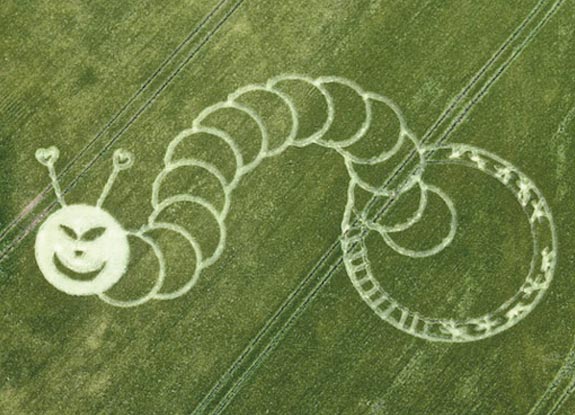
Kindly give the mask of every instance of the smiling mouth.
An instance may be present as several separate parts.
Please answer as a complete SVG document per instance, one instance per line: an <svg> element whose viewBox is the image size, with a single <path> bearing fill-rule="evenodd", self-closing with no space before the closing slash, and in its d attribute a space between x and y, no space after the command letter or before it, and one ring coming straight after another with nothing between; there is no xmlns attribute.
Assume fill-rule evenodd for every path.
<svg viewBox="0 0 575 415"><path fill-rule="evenodd" d="M59 272L68 277L75 280L88 281L94 280L101 272L106 264L104 262L99 269L90 272L82 273L73 270L68 267L61 261L56 253L54 253L53 259L56 268Z"/></svg>

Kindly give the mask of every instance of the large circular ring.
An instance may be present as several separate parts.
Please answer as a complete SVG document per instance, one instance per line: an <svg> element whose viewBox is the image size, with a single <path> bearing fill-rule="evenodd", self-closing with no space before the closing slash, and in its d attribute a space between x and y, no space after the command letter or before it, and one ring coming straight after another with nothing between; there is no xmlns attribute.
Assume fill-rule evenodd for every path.
<svg viewBox="0 0 575 415"><path fill-rule="evenodd" d="M451 319L431 318L411 310L398 302L387 292L381 286L373 274L370 264L365 239L369 230L354 213L353 200L348 200L342 226L343 234L341 240L344 262L348 274L354 286L362 298L379 317L400 330L417 337L432 341L455 342L468 342L484 339L505 331L526 317L538 304L551 283L556 265L557 242L554 224L550 209L541 192L530 179L510 163L487 151L475 147L458 144L437 146L429 150L431 157L430 163L449 164L457 164L479 170L495 178L512 192L523 210L529 223L532 239L533 252L529 271L524 282L515 294L496 309L484 315L465 319ZM349 198L353 199L352 183L348 194Z"/></svg>

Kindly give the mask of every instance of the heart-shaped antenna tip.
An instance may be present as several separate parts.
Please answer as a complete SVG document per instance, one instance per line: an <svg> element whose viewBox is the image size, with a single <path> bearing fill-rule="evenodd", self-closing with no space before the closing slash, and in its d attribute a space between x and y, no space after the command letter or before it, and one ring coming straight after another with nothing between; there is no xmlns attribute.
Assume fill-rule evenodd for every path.
<svg viewBox="0 0 575 415"><path fill-rule="evenodd" d="M41 148L36 151L35 156L36 158L42 165L52 167L59 157L59 151L57 147L53 146L47 148Z"/></svg>
<svg viewBox="0 0 575 415"><path fill-rule="evenodd" d="M114 152L113 159L115 167L120 170L124 170L129 168L133 165L134 157L131 152L121 149L119 149Z"/></svg>

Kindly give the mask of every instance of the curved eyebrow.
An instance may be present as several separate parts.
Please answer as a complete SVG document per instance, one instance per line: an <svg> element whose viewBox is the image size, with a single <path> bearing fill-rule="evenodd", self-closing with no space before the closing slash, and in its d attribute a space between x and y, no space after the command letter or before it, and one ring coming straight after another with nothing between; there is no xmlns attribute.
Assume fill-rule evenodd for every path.
<svg viewBox="0 0 575 415"><path fill-rule="evenodd" d="M79 239L78 238L78 236L75 231L71 228L67 226L60 224L59 226L62 231L69 237L75 240Z"/></svg>
<svg viewBox="0 0 575 415"><path fill-rule="evenodd" d="M80 239L84 241L92 241L98 238L106 231L106 227L96 227L87 231L83 234L81 235Z"/></svg>

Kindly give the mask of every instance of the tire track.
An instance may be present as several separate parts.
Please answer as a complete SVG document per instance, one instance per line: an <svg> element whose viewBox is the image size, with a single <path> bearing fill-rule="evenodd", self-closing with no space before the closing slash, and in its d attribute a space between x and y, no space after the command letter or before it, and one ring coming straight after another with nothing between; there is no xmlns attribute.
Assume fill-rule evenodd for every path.
<svg viewBox="0 0 575 415"><path fill-rule="evenodd" d="M528 415L544 414L549 415L555 414L565 403L575 389L575 379L574 375L575 369L575 344L574 344L564 361L562 366L550 384L540 398L531 409ZM559 392L561 385L566 383L566 386ZM556 393L559 393L559 396L553 400ZM551 405L552 405L548 412L546 409Z"/></svg>
<svg viewBox="0 0 575 415"><path fill-rule="evenodd" d="M473 107L484 97L494 84L505 72L514 60L519 57L526 47L535 37L538 32L557 11L565 0L557 0L552 7L528 34L523 42L520 43L513 51L510 57L503 62L494 73L471 99L467 105L465 105L451 123L445 132L437 139L435 143L429 146L428 157L432 156L435 148L443 144L455 129L466 120L467 116ZM388 203L376 214L375 219L376 221L380 219L385 211L395 202L395 198L390 198ZM408 159L417 157L414 150L408 157ZM536 14L530 13L528 19L532 18ZM539 8L542 3L540 2L534 7ZM427 142L422 138L422 146ZM397 171L394 175L395 177L401 172ZM482 69L484 75L487 71ZM428 138L434 136L430 133ZM522 24L522 29L526 26Z"/></svg>
<svg viewBox="0 0 575 415"><path fill-rule="evenodd" d="M472 78L468 84L453 100L448 107L444 110L440 116L426 132L422 138L422 142L428 141L433 134L448 118L451 113L455 110L458 105L468 94L471 89L475 86L477 82L488 70L501 55L505 50L519 35L535 15L540 11L546 0L539 0L520 24L504 42L500 47L480 69Z"/></svg>
<svg viewBox="0 0 575 415"><path fill-rule="evenodd" d="M516 58L519 57L524 50L532 41L541 29L558 10L565 0L559 0L554 3L552 7L544 16L527 36L524 41L519 44L513 51L511 55L487 82L486 86L481 89L473 98L468 106L461 111L442 136L439 141L450 134L456 127L466 119L470 109L484 97L498 78L502 75Z"/></svg>
<svg viewBox="0 0 575 415"><path fill-rule="evenodd" d="M210 40L241 5L246 0L238 0L224 15L220 21L215 26L200 42L191 52L176 68L160 86L129 119L124 125L98 152L82 169L79 173L67 186L62 189L63 195L69 193L83 176L93 167L106 151L110 149L139 117L150 107L162 92L170 85L173 80ZM57 206L56 200L52 200L50 204L40 212L25 229L10 242L6 246L0 253L0 263L6 259L10 252L14 250L23 239L34 230L39 223Z"/></svg>
<svg viewBox="0 0 575 415"><path fill-rule="evenodd" d="M564 405L575 390L575 379L574 377L559 398L555 403L547 415L554 415L558 413L558 412L563 406Z"/></svg>
<svg viewBox="0 0 575 415"><path fill-rule="evenodd" d="M275 348L307 308L319 292L338 270L343 262L343 258L340 256L325 275L325 276L318 281L305 296L300 305L296 308L285 322L274 335L272 341L268 343L259 355L249 365L232 388L230 388L211 413L216 414L222 413L233 399L240 391L241 387L252 374L263 362L266 358ZM194 414L200 412L194 411Z"/></svg>
<svg viewBox="0 0 575 415"><path fill-rule="evenodd" d="M104 126L72 159L72 160L65 165L57 175L58 179L62 178L77 162L113 125L160 74L164 69L174 58L195 36L205 25L210 19L227 0L220 0L218 4L204 17L197 27L192 30L186 37L171 53L160 65L154 72ZM8 232L29 213L25 208L20 214L3 229L0 232L0 244ZM51 185L47 185L32 201L28 206L37 204L52 190Z"/></svg>
<svg viewBox="0 0 575 415"><path fill-rule="evenodd" d="M575 341L574 341L560 368L555 376L544 392L533 406L528 415L554 414L561 408L573 392L575 388ZM559 124L557 130L551 140L552 142L564 134L569 125L575 118L575 105L567 111L566 115ZM552 404L550 411L546 412L546 408ZM559 397L554 397L559 393Z"/></svg>
<svg viewBox="0 0 575 415"><path fill-rule="evenodd" d="M311 281L317 278L318 271L326 267L320 263L326 261L337 249L340 241L335 241L312 270L287 298L277 312L266 322L261 330L213 387L193 411L192 414L212 413L217 414L222 412L236 395L254 370L258 368L313 299L320 290L343 263L343 259L340 254L333 264L311 289L309 293L305 294L305 287L311 285ZM459 125L466 119L465 115L475 106L512 63L516 59L563 2L563 0L557 1L552 8L539 22L513 52L511 56L496 68L495 74L488 79L470 101L466 105L464 99L472 89L496 63L503 54L514 42L525 28L539 13L546 0L540 0L531 10L528 15L492 56L489 60L474 76L425 134L421 141L422 145L431 139L434 133L461 104L463 108L436 142L435 146L439 145L447 139L455 129ZM237 380L230 385L226 385L245 364L244 360L257 349L258 343L262 341L274 326L281 321L284 313L303 291L303 296L295 310L286 319L284 325L279 327L276 333L271 335L271 339L254 358ZM407 157L386 182L386 186L398 176L415 156L415 151ZM377 212L376 218L380 218L396 201L391 197L388 202ZM216 404L214 409L209 409L216 396L227 388L227 390ZM369 210L377 200L373 197L365 208Z"/></svg>
<svg viewBox="0 0 575 415"><path fill-rule="evenodd" d="M257 350L257 346L271 333L279 333L283 334L287 331L287 327L278 327L276 332L273 329L285 314L289 312L294 305L293 299L299 295L304 295L304 301L308 302L313 298L312 293L315 295L319 283L320 288L329 279L325 279L314 285L314 277L323 268L329 268L325 275L331 276L344 261L337 251L339 244L338 242L332 245L307 276L286 299L270 319L267 320L264 326L250 342L234 363L204 398L197 407L193 410L193 414L203 414L213 400L215 394L221 390L221 386L233 376L242 365L249 354ZM300 305L293 310L288 319L286 325L291 326L295 320L294 316L301 314L304 310ZM272 337L263 351L267 354L272 350L275 345L274 338ZM334 263L330 268L328 265L327 259L333 256ZM256 361L254 361L248 368L251 372ZM250 372L244 370L244 375ZM306 294L306 289L311 292Z"/></svg>

